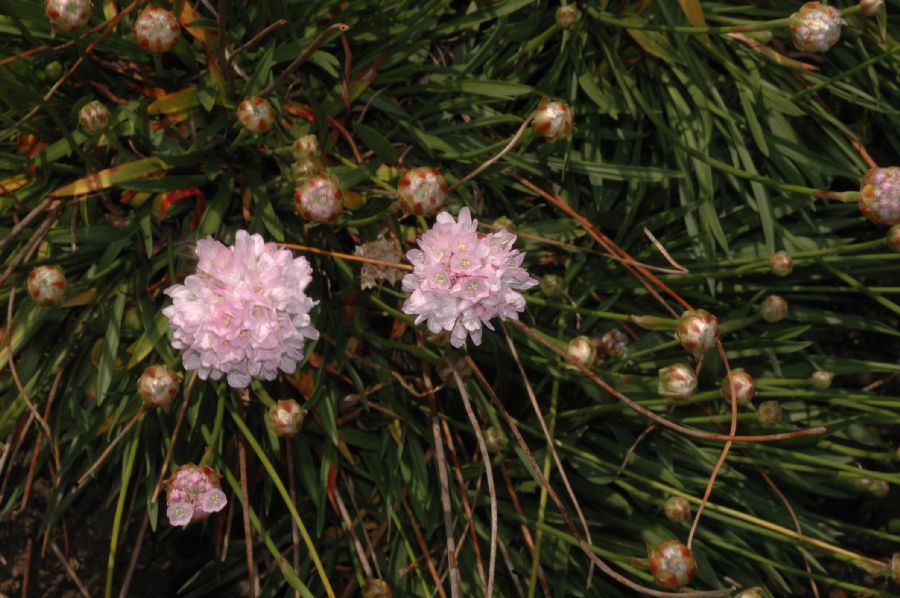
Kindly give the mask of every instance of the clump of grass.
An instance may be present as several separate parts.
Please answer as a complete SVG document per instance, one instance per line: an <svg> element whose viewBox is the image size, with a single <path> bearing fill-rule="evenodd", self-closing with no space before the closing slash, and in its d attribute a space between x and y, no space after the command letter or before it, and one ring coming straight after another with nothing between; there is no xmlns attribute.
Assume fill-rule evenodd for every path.
<svg viewBox="0 0 900 598"><path fill-rule="evenodd" d="M243 584L251 596L309 595L435 595L601 596L660 591L645 559L665 539L689 545L699 570L688 588L708 596L759 586L772 595L826 595L831 589L886 597L900 592L889 564L897 545L898 353L897 252L889 246L859 183L873 167L898 163L900 3L890 0L871 17L852 2L833 2L845 19L838 42L824 54L797 53L789 36L796 2L584 2L580 20L556 24L557 4L532 0L351 2L159 3L178 17L182 35L170 51L150 55L135 41L132 24L146 3L95 3L88 24L71 32L53 31L40 2L8 0L1 16L0 111L0 298L5 306L0 348L0 520L37 510L41 522L19 540L30 560L16 591L76 552L82 509L108 510L111 533L93 586L69 566L64 574L87 595L128 595L140 552L193 543L215 554L163 592L199 597ZM239 391L185 372L164 315L165 289L195 272L194 242L211 236L229 245L243 228L309 259L317 341L308 340L298 369ZM444 177L450 214L469 207L485 232L510 229L538 286L526 294L526 313L460 350L412 321L398 280L411 266L401 256L432 223L431 208L407 216L395 199L405 171L420 166ZM186 462L217 472L230 505L184 533L163 518L166 480ZM147 407L138 393L138 378L153 363L183 374L170 410ZM295 212L295 190L316 175L340 188L340 201L316 222ZM691 354L674 334L683 311L702 308L718 321L712 345ZM66 295L54 305L42 306L26 294L28 273L39 266L57 266L66 275ZM698 380L695 392L674 400L659 393L660 369L686 362ZM291 399L305 411L297 435L275 435L266 414ZM733 373L741 368L753 380L753 400L739 406ZM251 96L270 104L275 118L261 120L237 108ZM670 520L664 508L673 496L687 501L693 517ZM562 101L575 127L534 111ZM317 140L319 151L291 149L300 138ZM565 357L576 337L585 360ZM33 496L44 480L49 487L46 504Z"/></svg>

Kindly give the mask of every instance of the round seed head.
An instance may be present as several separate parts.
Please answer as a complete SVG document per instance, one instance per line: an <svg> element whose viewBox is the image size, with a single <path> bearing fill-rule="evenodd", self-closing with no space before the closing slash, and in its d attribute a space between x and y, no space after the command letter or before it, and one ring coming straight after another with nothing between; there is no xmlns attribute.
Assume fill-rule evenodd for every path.
<svg viewBox="0 0 900 598"><path fill-rule="evenodd" d="M446 203L449 187L438 169L431 167L417 167L407 171L399 178L397 190L397 199L406 214L425 216L430 216L438 212Z"/></svg>
<svg viewBox="0 0 900 598"><path fill-rule="evenodd" d="M145 405L152 408L160 408L168 411L178 391L180 384L180 376L161 363L149 366L145 369L138 381L138 393Z"/></svg>
<svg viewBox="0 0 900 598"><path fill-rule="evenodd" d="M777 251L770 259L770 265L772 273L780 277L787 277L793 270L793 260L790 254L785 251Z"/></svg>
<svg viewBox="0 0 900 598"><path fill-rule="evenodd" d="M533 114L533 126L537 133L552 143L569 137L574 129L574 122L571 110L565 102L553 101L543 98Z"/></svg>
<svg viewBox="0 0 900 598"><path fill-rule="evenodd" d="M697 378L693 368L686 364L682 363L677 363L661 368L658 373L658 393L662 396L674 399L687 399L695 392L697 385Z"/></svg>
<svg viewBox="0 0 900 598"><path fill-rule="evenodd" d="M82 27L89 21L92 10L92 4L91 0L45 0L45 12L50 22L54 28L67 32L73 31Z"/></svg>
<svg viewBox="0 0 900 598"><path fill-rule="evenodd" d="M760 307L760 314L766 322L773 323L777 322L785 318L788 312L788 304L786 300L780 296L772 294L766 297L763 301Z"/></svg>
<svg viewBox="0 0 900 598"><path fill-rule="evenodd" d="M680 318L676 330L676 336L683 347L698 357L714 346L718 338L718 331L717 318L707 311L702 309L685 311Z"/></svg>
<svg viewBox="0 0 900 598"><path fill-rule="evenodd" d="M271 430L276 436L283 437L288 437L296 435L299 431L302 425L306 412L296 401L289 399L287 400L279 400L268 410L267 417Z"/></svg>
<svg viewBox="0 0 900 598"><path fill-rule="evenodd" d="M818 370L811 375L810 382L813 387L818 390L824 390L829 388L833 382L834 374L833 372L822 370Z"/></svg>
<svg viewBox="0 0 900 598"><path fill-rule="evenodd" d="M732 396L732 384L734 388L735 395L738 405L744 406L752 400L755 394L755 384L752 376L742 368L738 368L731 371L730 375L723 379L721 386L721 394L728 404L731 404Z"/></svg>
<svg viewBox="0 0 900 598"><path fill-rule="evenodd" d="M566 350L566 358L572 363L588 368L592 366L596 359L597 355L597 350L596 346L591 339L585 336L580 336L571 340L568 344Z"/></svg>
<svg viewBox="0 0 900 598"><path fill-rule="evenodd" d="M674 523L682 523L688 521L691 516L691 509L690 504L685 498L678 496L672 496L665 501L664 510L667 518Z"/></svg>
<svg viewBox="0 0 900 598"><path fill-rule="evenodd" d="M155 54L160 54L171 50L180 38L181 28L178 19L169 11L159 6L149 5L141 11L134 24L134 34L136 42L144 49Z"/></svg>
<svg viewBox="0 0 900 598"><path fill-rule="evenodd" d="M257 96L250 96L241 101L237 109L237 118L246 131L250 133L263 134L269 131L275 123L275 115L273 105L267 100Z"/></svg>
<svg viewBox="0 0 900 598"><path fill-rule="evenodd" d="M650 554L648 563L651 572L660 586L670 589L680 588L690 583L693 579L697 572L697 567L690 549L680 542L673 540L666 540L658 544Z"/></svg>
<svg viewBox="0 0 900 598"><path fill-rule="evenodd" d="M558 26L565 30L572 30L578 23L582 16L582 12L575 3L574 3L558 7L555 13L555 20Z"/></svg>
<svg viewBox="0 0 900 598"><path fill-rule="evenodd" d="M774 400L770 400L764 402L759 405L757 414L759 423L765 426L773 426L777 425L782 421L783 411L778 401Z"/></svg>
<svg viewBox="0 0 900 598"><path fill-rule="evenodd" d="M841 29L844 23L839 10L818 1L806 2L799 10L791 15L791 24L790 29L795 47L802 52L808 52L819 53L827 51L837 43L841 34Z"/></svg>
<svg viewBox="0 0 900 598"><path fill-rule="evenodd" d="M306 220L322 223L328 223L340 216L343 210L343 194L336 181L330 175L321 175L309 178L304 184L295 189L294 200L295 210Z"/></svg>
<svg viewBox="0 0 900 598"><path fill-rule="evenodd" d="M67 291L67 283L66 278L61 268L55 265L42 265L34 268L29 274L26 280L26 289L29 295L35 302L44 307L55 306L61 302Z"/></svg>

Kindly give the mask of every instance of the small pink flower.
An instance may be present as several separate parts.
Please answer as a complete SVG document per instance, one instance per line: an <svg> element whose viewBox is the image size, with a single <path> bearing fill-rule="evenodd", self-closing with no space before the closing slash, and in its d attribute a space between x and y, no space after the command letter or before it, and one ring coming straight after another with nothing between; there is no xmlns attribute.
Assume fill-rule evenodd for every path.
<svg viewBox="0 0 900 598"><path fill-rule="evenodd" d="M403 290L412 293L403 306L403 312L416 316L416 324L426 321L430 332L451 332L451 344L458 348L464 346L468 337L478 346L481 342L483 325L492 330L490 320L498 316L501 320L518 319L518 313L525 310L525 300L519 291L524 291L539 283L520 266L526 254L512 249L516 236L505 230L483 235L477 234L477 221L473 221L467 207L459 211L458 222L447 212L438 213L435 225L418 240L419 249L410 250L406 257L414 266L414 271L403 278Z"/></svg>
<svg viewBox="0 0 900 598"><path fill-rule="evenodd" d="M275 379L279 370L292 373L302 358L305 339L318 339L318 332L312 325L309 312L316 303L303 292L311 281L311 269L305 257L293 258L290 251L280 249L273 243L265 243L260 235L251 235L242 230L237 232L235 244L229 247L210 238L197 242L196 252L199 259L196 274L188 276L182 284L173 285L164 291L173 299L173 304L163 310L173 331L172 346L184 350L183 363L186 370L197 370L201 379L226 377L229 385L236 388L247 387L252 378Z"/></svg>
<svg viewBox="0 0 900 598"><path fill-rule="evenodd" d="M223 491L217 488L212 488L204 493L200 498L202 509L208 513L212 513L220 511L227 503L227 499Z"/></svg>
<svg viewBox="0 0 900 598"><path fill-rule="evenodd" d="M189 503L181 502L170 504L167 509L167 517L171 525L176 526L186 526L191 522L194 511L194 507Z"/></svg>

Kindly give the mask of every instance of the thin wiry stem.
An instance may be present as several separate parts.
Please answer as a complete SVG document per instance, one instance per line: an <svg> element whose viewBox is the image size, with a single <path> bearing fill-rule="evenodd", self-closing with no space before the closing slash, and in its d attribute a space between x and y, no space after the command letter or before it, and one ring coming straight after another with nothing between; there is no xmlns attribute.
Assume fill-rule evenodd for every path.
<svg viewBox="0 0 900 598"><path fill-rule="evenodd" d="M480 426L474 412L463 381L454 367L452 372L463 401L464 407L475 434L484 464L490 500L490 542L487 585L484 594L485 598L491 598L493 591L496 562L498 518L496 492L494 485L493 472L489 455Z"/></svg>

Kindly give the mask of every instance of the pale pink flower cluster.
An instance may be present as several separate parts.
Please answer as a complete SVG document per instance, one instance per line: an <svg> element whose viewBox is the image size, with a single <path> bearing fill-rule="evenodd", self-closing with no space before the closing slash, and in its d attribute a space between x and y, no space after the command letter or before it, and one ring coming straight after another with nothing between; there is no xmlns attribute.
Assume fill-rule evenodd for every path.
<svg viewBox="0 0 900 598"><path fill-rule="evenodd" d="M227 505L227 498L219 486L218 477L213 470L205 466L187 464L180 467L168 482L167 487L167 517L172 526L187 526L190 522L205 519L208 515L222 510Z"/></svg>
<svg viewBox="0 0 900 598"><path fill-rule="evenodd" d="M196 251L199 260L196 274L188 276L182 284L176 284L165 291L173 300L173 305L163 309L173 331L172 345L177 349L184 349L183 363L186 370L197 370L200 378L217 380L225 375L230 386L240 389L249 385L251 378L274 379L279 370L292 373L302 358L305 339L318 339L318 331L312 326L309 313L315 303L303 292L311 281L311 268L305 257L294 258L290 251L279 249L275 243L264 243L262 236L241 231L237 232L235 244L229 247L211 238L197 242Z"/></svg>
<svg viewBox="0 0 900 598"><path fill-rule="evenodd" d="M505 230L481 236L477 232L477 221L473 221L467 207L460 210L457 221L447 212L438 213L435 225L418 240L419 249L410 250L406 256L414 266L413 272L405 276L402 282L403 290L412 293L403 306L403 312L416 316L416 324L426 321L430 332L448 331L451 335L451 344L458 348L464 346L468 336L478 346L481 342L483 325L492 330L490 320L498 316L501 320L518 319L518 313L525 310L525 300L519 291L524 291L539 283L521 265L526 254L512 248L517 236Z"/></svg>

